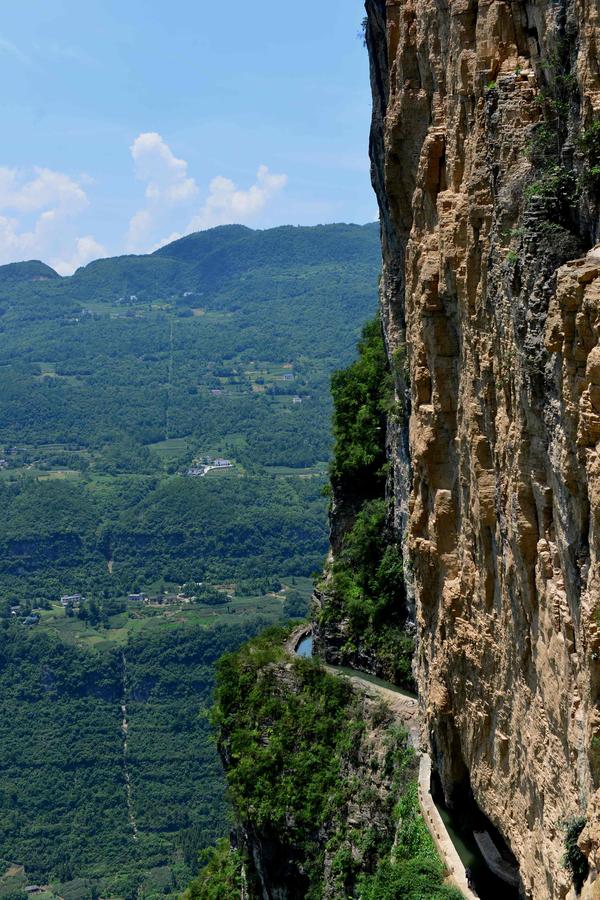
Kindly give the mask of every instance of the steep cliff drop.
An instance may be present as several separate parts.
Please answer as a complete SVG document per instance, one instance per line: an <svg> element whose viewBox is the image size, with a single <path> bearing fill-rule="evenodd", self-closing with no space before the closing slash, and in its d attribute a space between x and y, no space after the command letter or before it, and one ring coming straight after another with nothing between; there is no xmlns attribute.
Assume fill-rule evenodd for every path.
<svg viewBox="0 0 600 900"><path fill-rule="evenodd" d="M584 881L582 897L600 897L600 729L599 694L600 612L600 257L599 236L600 158L600 6L592 0L435 3L431 0L367 0L366 38L370 55L374 108L371 141L372 175L380 206L383 245L382 316L389 360L407 360L391 368L406 414L389 432L394 467L395 523L403 529L414 594L418 637L416 668L426 739L448 804L473 800L499 831L519 861L522 896L538 900L572 897ZM590 871L565 864L565 835L585 850Z"/></svg>

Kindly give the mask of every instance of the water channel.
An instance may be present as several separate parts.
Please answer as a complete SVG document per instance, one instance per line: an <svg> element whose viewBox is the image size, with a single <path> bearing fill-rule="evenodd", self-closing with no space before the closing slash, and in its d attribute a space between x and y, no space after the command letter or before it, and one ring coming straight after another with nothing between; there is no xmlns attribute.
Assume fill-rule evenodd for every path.
<svg viewBox="0 0 600 900"><path fill-rule="evenodd" d="M306 658L312 657L313 653L313 638L312 634L308 634L300 640L295 649L296 654L301 657Z"/></svg>
<svg viewBox="0 0 600 900"><path fill-rule="evenodd" d="M434 783L432 787L432 796L452 842L462 862L470 876L473 889L482 900L519 900L520 895L518 887L497 876L490 868L475 838L475 833L489 835L478 840L488 840L490 831L494 832L494 849L498 851L498 858L510 868L513 861L509 860L507 850L501 846L501 838L480 812L475 808L474 801L466 805L463 811L469 806L473 807L467 815L461 815L458 810L449 810L445 804L439 786ZM342 674L350 677L354 676L370 683L415 699L416 695L374 676L347 667L329 666ZM313 637L310 633L301 638L295 649L296 654L304 658L311 658L313 654Z"/></svg>

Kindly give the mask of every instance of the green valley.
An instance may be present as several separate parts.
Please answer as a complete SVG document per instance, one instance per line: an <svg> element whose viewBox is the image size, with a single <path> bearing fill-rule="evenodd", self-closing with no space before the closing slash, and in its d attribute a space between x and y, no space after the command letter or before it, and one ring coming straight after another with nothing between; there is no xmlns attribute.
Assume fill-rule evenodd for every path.
<svg viewBox="0 0 600 900"><path fill-rule="evenodd" d="M117 598L161 583L309 574L319 567L326 549L325 500L320 496L329 457L330 373L351 359L360 326L375 304L378 227L335 225L312 228L279 228L259 233L240 226L225 226L186 237L148 256L100 260L63 279L38 262L0 266L0 497L5 513L0 528L0 600L33 603L77 592ZM230 464L211 468L216 459Z"/></svg>
<svg viewBox="0 0 600 900"><path fill-rule="evenodd" d="M47 899L150 898L176 896L198 870L200 853L229 832L229 812L223 776L208 718L216 660L271 624L306 615L314 571L320 570L327 548L327 479L331 448L330 375L354 358L357 336L376 303L378 227L336 225L313 228L280 228L259 232L232 225L188 236L148 256L98 260L65 279L36 261L0 267L0 688L3 758L0 768L0 898L23 898L25 886L40 885Z"/></svg>

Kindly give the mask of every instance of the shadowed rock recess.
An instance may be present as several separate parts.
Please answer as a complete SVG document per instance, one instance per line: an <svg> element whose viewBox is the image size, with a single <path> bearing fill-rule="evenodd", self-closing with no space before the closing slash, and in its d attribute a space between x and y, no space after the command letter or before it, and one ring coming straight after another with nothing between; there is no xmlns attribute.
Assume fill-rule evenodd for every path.
<svg viewBox="0 0 600 900"><path fill-rule="evenodd" d="M403 401L404 421L390 425L395 521L404 534L404 555L409 559L418 638L416 667L426 740L450 806L471 795L518 858L523 897L542 900L575 896L572 874L564 861L566 823L586 819L579 841L591 867L581 896L600 897L600 758L599 663L600 641L600 233L600 78L599 74L600 6L592 0L524 3L416 0L367 0L366 37L370 55L374 108L371 141L372 174L381 212L383 255L381 307L388 357L406 365L391 365L397 398Z"/></svg>

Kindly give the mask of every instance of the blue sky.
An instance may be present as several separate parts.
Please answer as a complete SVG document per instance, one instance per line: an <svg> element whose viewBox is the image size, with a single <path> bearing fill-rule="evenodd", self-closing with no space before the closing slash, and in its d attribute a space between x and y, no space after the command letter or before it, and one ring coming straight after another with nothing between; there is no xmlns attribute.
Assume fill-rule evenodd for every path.
<svg viewBox="0 0 600 900"><path fill-rule="evenodd" d="M367 55L357 35L363 15L362 0L305 0L297 4L271 0L234 0L217 4L195 0L52 0L24 0L5 5L0 32L0 77L4 86L2 107L3 139L0 149L0 262L40 257L65 273L97 256L150 250L171 237L223 222L240 221L254 227L339 221L367 222L375 218L376 204L370 187L367 152L370 106Z"/></svg>

